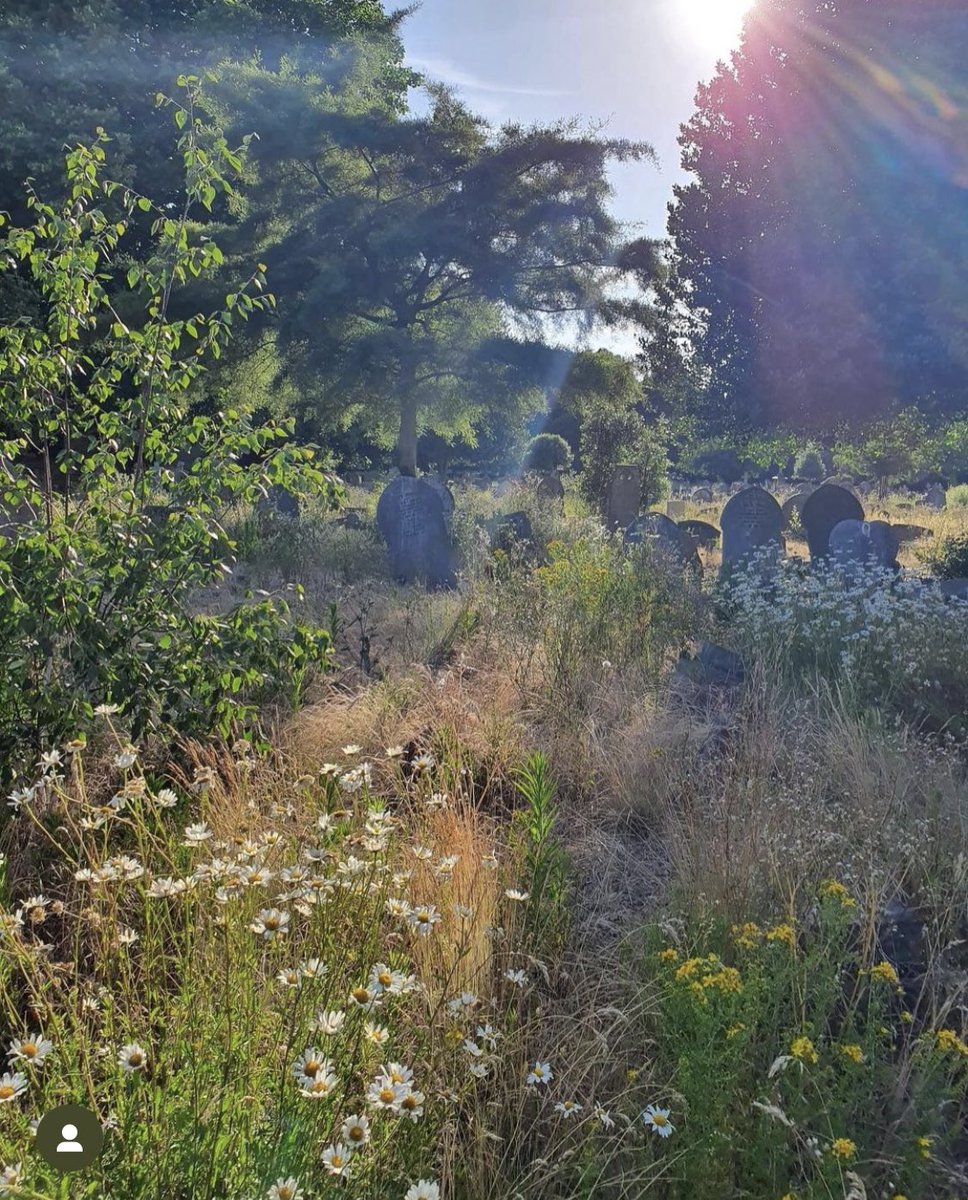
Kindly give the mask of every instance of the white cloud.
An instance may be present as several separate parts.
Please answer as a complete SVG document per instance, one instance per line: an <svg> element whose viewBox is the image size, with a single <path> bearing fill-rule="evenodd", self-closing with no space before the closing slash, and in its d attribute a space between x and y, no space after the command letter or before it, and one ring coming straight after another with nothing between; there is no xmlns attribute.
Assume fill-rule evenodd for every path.
<svg viewBox="0 0 968 1200"><path fill-rule="evenodd" d="M409 57L408 65L434 79L453 87L475 92L500 95L551 98L575 94L565 90L508 84L495 80L484 79L460 68L457 64L446 58L413 55Z"/></svg>

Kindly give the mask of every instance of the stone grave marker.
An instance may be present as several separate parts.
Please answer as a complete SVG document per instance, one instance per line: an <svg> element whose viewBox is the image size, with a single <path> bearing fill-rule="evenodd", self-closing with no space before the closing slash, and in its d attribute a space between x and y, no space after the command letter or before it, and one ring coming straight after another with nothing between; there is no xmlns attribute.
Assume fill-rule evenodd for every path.
<svg viewBox="0 0 968 1200"><path fill-rule="evenodd" d="M606 509L606 522L609 530L625 530L639 516L642 484L642 471L638 465L621 465L613 470L610 481Z"/></svg>
<svg viewBox="0 0 968 1200"><path fill-rule="evenodd" d="M693 539L668 517L661 513L651 512L638 517L628 527L625 534L625 542L626 546L650 543L663 554L682 565L687 566L701 573L702 565Z"/></svg>
<svg viewBox="0 0 968 1200"><path fill-rule="evenodd" d="M445 519L449 525L455 506L455 499L449 487L438 477L424 475L423 479L435 492L441 501L444 513Z"/></svg>
<svg viewBox="0 0 968 1200"><path fill-rule="evenodd" d="M533 549L533 529L529 515L522 510L497 517L490 525L491 538L490 543L492 552L499 550L505 553L524 553L529 557Z"/></svg>
<svg viewBox="0 0 968 1200"><path fill-rule="evenodd" d="M784 529L789 528L792 521L793 513L797 514L798 519L802 519L802 513L803 505L816 488L809 486L800 489L786 500L781 507L784 518Z"/></svg>
<svg viewBox="0 0 968 1200"><path fill-rule="evenodd" d="M882 521L871 521L845 520L837 524L829 535L829 556L849 574L854 574L868 565L876 567L898 569L897 555L899 543L890 525Z"/></svg>
<svg viewBox="0 0 968 1200"><path fill-rule="evenodd" d="M678 499L671 499L667 501L666 510L666 515L677 522L681 522L685 518L686 512L686 505L685 501Z"/></svg>
<svg viewBox="0 0 968 1200"><path fill-rule="evenodd" d="M694 502L702 504L710 504L714 502L714 493L712 488L708 486L700 486L693 491L692 498Z"/></svg>
<svg viewBox="0 0 968 1200"><path fill-rule="evenodd" d="M295 521L299 519L300 511L298 498L281 485L274 485L269 488L267 496L260 498L256 505L256 510L262 520L270 520L277 519L287 521Z"/></svg>
<svg viewBox="0 0 968 1200"><path fill-rule="evenodd" d="M723 509L720 520L722 531L722 556L724 568L735 564L762 548L771 548L780 552L784 546L782 534L783 512L773 495L761 487L753 486L744 489L732 497Z"/></svg>
<svg viewBox="0 0 968 1200"><path fill-rule="evenodd" d="M563 507L565 495L564 487L558 475L554 474L545 474L537 477L534 490L537 500Z"/></svg>
<svg viewBox="0 0 968 1200"><path fill-rule="evenodd" d="M426 480L407 476L400 476L391 481L380 497L377 508L377 525L388 546L391 568L395 577L402 582L425 581L429 589L455 587L453 552L442 502L437 492Z"/></svg>
<svg viewBox="0 0 968 1200"><path fill-rule="evenodd" d="M692 538L699 547L710 549L718 545L721 539L721 531L709 522L693 519L678 521L679 528Z"/></svg>
<svg viewBox="0 0 968 1200"><path fill-rule="evenodd" d="M831 532L840 522L851 520L863 522L865 517L863 506L856 496L844 487L833 483L824 483L807 498L801 510L801 522L806 532L811 561L826 558L829 551L829 540Z"/></svg>
<svg viewBox="0 0 968 1200"><path fill-rule="evenodd" d="M946 491L940 484L934 484L927 491L924 498L924 502L927 506L936 510L940 510L946 507Z"/></svg>

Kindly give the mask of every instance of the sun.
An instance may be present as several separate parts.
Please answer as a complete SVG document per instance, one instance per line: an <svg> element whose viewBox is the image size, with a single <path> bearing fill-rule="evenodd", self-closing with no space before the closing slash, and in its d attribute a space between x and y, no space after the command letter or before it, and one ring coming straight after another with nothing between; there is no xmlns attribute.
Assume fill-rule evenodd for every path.
<svg viewBox="0 0 968 1200"><path fill-rule="evenodd" d="M675 0L675 7L689 37L715 53L725 56L738 42L744 17L754 4L754 0Z"/></svg>

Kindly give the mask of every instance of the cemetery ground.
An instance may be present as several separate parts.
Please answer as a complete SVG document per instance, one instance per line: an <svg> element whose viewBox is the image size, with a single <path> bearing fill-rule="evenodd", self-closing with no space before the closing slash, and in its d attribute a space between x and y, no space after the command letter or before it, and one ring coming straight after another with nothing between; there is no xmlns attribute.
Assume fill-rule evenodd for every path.
<svg viewBox="0 0 968 1200"><path fill-rule="evenodd" d="M718 593L719 548L700 547L705 580L644 544L626 549L569 490L563 508L514 483L503 490L460 488L451 522L460 587L435 591L395 583L375 524L377 492L352 489L341 515L304 510L298 521L237 512L238 565L224 585L197 598L210 611L260 592L285 596L334 634L333 670L305 678L296 706L282 699L224 741L129 744L122 713L105 710L89 743L50 748L6 833L3 1005L17 1036L0 1087L0 1196L296 1200L339 1195L407 1200L557 1197L947 1198L968 1196L966 978L968 606L875 572L849 581L805 569L807 543L789 529L786 564L767 587L755 569ZM92 1173L60 1179L30 1149L30 1122L67 1098L90 1104L106 1124L105 1152ZM866 500L867 515L930 530L901 548L900 563L916 575L937 539L965 528L967 510L934 510L893 497ZM685 516L718 525L724 500L686 504ZM500 535L496 518L513 512L519 536Z"/></svg>

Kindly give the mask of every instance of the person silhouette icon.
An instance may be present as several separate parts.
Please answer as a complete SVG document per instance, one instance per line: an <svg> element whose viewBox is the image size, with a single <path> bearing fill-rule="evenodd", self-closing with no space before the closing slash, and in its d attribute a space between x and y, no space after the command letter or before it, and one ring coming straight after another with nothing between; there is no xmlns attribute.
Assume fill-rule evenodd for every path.
<svg viewBox="0 0 968 1200"><path fill-rule="evenodd" d="M65 1124L61 1130L61 1136L63 1140L57 1145L57 1153L83 1153L83 1146L77 1139L78 1132L77 1127L72 1124Z"/></svg>

